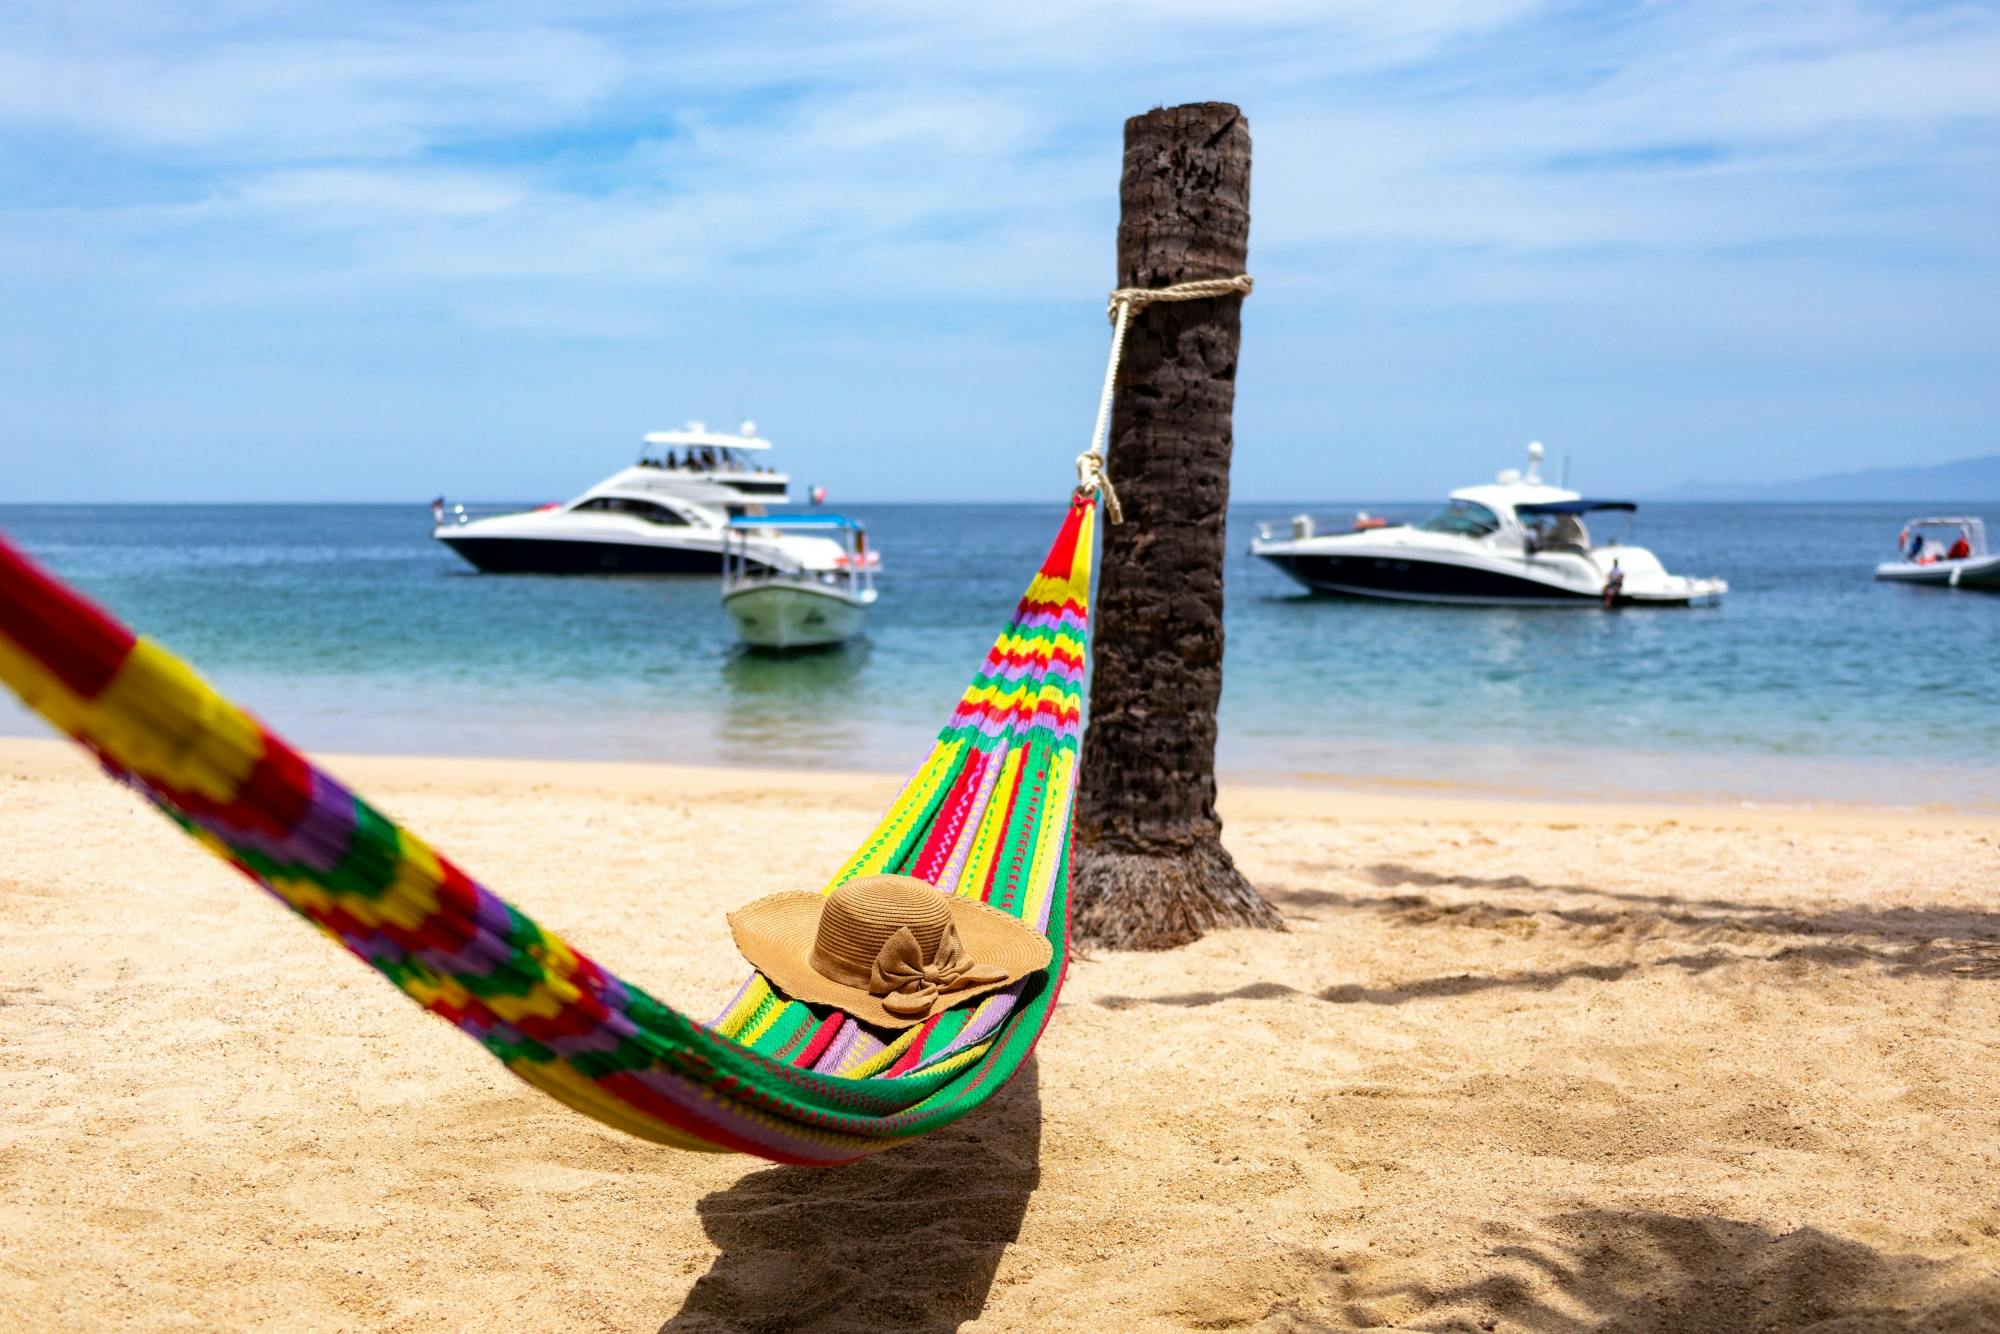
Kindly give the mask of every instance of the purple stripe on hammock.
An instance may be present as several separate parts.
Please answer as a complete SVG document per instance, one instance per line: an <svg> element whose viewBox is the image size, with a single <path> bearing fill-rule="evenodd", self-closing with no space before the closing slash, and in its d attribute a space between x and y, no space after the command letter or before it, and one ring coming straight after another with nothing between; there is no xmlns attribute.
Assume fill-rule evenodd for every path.
<svg viewBox="0 0 2000 1334"><path fill-rule="evenodd" d="M834 1039L811 1068L815 1073L834 1074L845 1060L846 1055L862 1032L861 1026L851 1018L846 1018Z"/></svg>
<svg viewBox="0 0 2000 1334"><path fill-rule="evenodd" d="M1051 919L1054 900L1053 887L1055 880L1064 870L1065 850L1059 847L1056 858L1051 861L1047 885L1036 887L1041 890L1041 906L1035 926L1038 933L1046 937ZM1064 798L1059 822L1052 826L1044 826L1059 831L1067 831L1070 827L1077 791L1076 775L1074 770ZM1067 838L1066 833L1058 833L1056 837Z"/></svg>
<svg viewBox="0 0 2000 1334"><path fill-rule="evenodd" d="M1067 607L1059 612L1043 611L1031 611L1018 614L1010 630L1023 629L1054 629L1074 631L1080 635L1087 628L1087 618Z"/></svg>
<svg viewBox="0 0 2000 1334"><path fill-rule="evenodd" d="M348 853L356 825L352 795L314 771L314 789L302 818L292 831L280 836L231 822L214 815L195 816L179 809L165 793L134 773L119 770L114 776L162 810L192 822L239 850L250 850L286 867L303 866L322 875L330 872Z"/></svg>
<svg viewBox="0 0 2000 1334"><path fill-rule="evenodd" d="M1016 682L1029 678L1052 679L1074 686L1081 684L1083 673L1080 667L1051 661L1035 663L997 661L990 658L980 676L986 680L1004 680Z"/></svg>
<svg viewBox="0 0 2000 1334"><path fill-rule="evenodd" d="M846 1042L846 1048L839 1066L851 1066L873 1058L881 1053L886 1047L886 1043L857 1021L849 1020L854 1032ZM839 1075L841 1069L837 1065L826 1072Z"/></svg>
<svg viewBox="0 0 2000 1334"><path fill-rule="evenodd" d="M1007 718L996 718L983 710L975 712L961 709L955 712L946 730L960 730L970 727L990 739L1011 734L1018 740L1037 727L1053 733L1059 740L1072 740L1081 735L1080 721L1058 721L1053 713L1044 710L1032 715L1027 726L1020 725L1011 713Z"/></svg>
<svg viewBox="0 0 2000 1334"><path fill-rule="evenodd" d="M719 1031L723 1022L737 1007L748 993L759 976L754 970L739 987L715 1018L706 1027Z"/></svg>
<svg viewBox="0 0 2000 1334"><path fill-rule="evenodd" d="M964 1029L945 1046L905 1073L904 1077L920 1073L962 1050L984 1040L997 1030L1012 1011L1025 982L990 995L982 1000Z"/></svg>

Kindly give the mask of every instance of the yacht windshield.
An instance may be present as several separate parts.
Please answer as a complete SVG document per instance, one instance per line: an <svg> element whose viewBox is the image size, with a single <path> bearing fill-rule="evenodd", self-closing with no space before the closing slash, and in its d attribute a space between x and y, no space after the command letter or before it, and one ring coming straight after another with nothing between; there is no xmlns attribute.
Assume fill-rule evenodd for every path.
<svg viewBox="0 0 2000 1334"><path fill-rule="evenodd" d="M1417 526L1424 531L1455 534L1471 537L1482 537L1495 531L1499 526L1499 519L1493 511L1478 503L1462 500L1453 500L1444 509Z"/></svg>
<svg viewBox="0 0 2000 1334"><path fill-rule="evenodd" d="M687 526L687 520L674 510L649 501L623 497L595 497L573 507L573 512L605 512L629 515L656 524L667 526Z"/></svg>
<svg viewBox="0 0 2000 1334"><path fill-rule="evenodd" d="M1591 544L1589 532L1578 516L1566 513L1553 515L1543 514L1518 516L1527 533L1531 549L1545 551L1568 549L1587 552Z"/></svg>

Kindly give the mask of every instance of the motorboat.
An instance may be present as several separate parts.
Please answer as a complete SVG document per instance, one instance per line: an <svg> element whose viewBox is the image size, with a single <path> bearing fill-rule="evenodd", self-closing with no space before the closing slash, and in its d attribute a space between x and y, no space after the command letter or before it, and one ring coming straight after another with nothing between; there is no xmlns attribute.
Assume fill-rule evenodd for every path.
<svg viewBox="0 0 2000 1334"><path fill-rule="evenodd" d="M1910 520L1904 527L1898 541L1899 560L1879 564L1874 572L1877 580L2000 591L2000 554L1989 551L1983 521L1974 517L1929 517Z"/></svg>
<svg viewBox="0 0 2000 1334"><path fill-rule="evenodd" d="M434 536L482 572L564 574L716 574L722 571L726 528L731 518L763 514L767 503L783 504L789 498L789 477L757 461L771 447L746 420L736 433L711 432L701 423L645 435L639 459L572 500L525 511L489 513L439 500L433 504ZM814 538L775 536L748 542L745 560L774 568L792 566L815 554ZM805 541L810 549L791 550L787 543Z"/></svg>
<svg viewBox="0 0 2000 1334"><path fill-rule="evenodd" d="M1530 444L1527 470L1503 470L1494 483L1452 491L1444 508L1419 524L1378 526L1362 515L1351 532L1321 533L1311 516L1298 516L1285 528L1263 524L1250 550L1313 592L1411 602L1520 606L1681 606L1717 604L1728 589L1726 581L1670 575L1651 551L1619 541L1594 542L1585 523L1585 515L1635 512L1632 501L1591 498L1541 481L1542 446Z"/></svg>
<svg viewBox="0 0 2000 1334"><path fill-rule="evenodd" d="M721 600L745 643L755 649L778 650L823 647L841 643L861 634L877 594L873 577L880 558L868 545L863 524L836 514L808 514L783 517L737 517L727 524L725 569ZM796 545L797 559L780 563L750 559L751 545L781 536L811 534L812 546Z"/></svg>

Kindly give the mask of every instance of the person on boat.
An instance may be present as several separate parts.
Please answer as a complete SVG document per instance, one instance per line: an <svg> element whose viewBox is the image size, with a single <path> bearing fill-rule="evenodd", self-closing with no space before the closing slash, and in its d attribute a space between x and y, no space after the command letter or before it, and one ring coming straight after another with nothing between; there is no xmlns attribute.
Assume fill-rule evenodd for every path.
<svg viewBox="0 0 2000 1334"><path fill-rule="evenodd" d="M1615 557L1602 592L1603 604L1607 609L1614 608L1621 594L1625 576L1618 560Z"/></svg>
<svg viewBox="0 0 2000 1334"><path fill-rule="evenodd" d="M1972 554L1968 530L1961 527L1956 540L1948 550L1946 558L1950 560L1962 560L1969 559Z"/></svg>

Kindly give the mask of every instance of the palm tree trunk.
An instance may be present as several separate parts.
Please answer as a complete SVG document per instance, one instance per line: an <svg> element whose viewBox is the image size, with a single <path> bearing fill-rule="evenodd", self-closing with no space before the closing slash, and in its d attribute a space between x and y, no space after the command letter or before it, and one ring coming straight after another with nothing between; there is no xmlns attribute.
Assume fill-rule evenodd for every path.
<svg viewBox="0 0 2000 1334"><path fill-rule="evenodd" d="M1149 305L1132 322L1113 413L1107 463L1126 515L1122 526L1104 526L1090 705L1072 853L1072 928L1079 940L1116 947L1165 948L1185 943L1218 926L1282 927L1280 917L1246 880L1221 845L1215 801L1214 755L1223 655L1223 561L1241 296ZM1126 122L1118 245L1119 287L1152 288L1246 271L1251 138L1238 107L1205 103L1152 111Z"/></svg>

